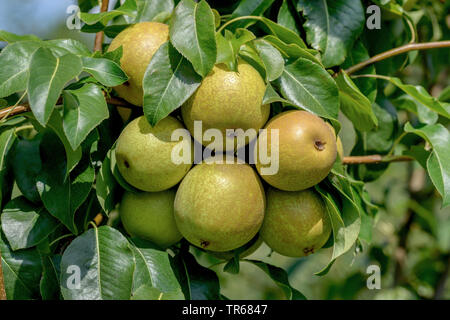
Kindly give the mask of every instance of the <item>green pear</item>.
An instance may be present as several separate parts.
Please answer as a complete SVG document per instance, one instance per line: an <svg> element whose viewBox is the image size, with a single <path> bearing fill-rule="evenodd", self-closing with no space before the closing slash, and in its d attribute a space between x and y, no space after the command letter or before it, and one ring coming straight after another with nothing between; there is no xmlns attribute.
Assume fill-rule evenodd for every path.
<svg viewBox="0 0 450 320"><path fill-rule="evenodd" d="M265 197L263 188L258 176L248 164L238 164L235 158L234 163L208 163L202 162L189 171L179 186L175 200L175 221L182 235L192 244L207 250L221 252L232 250L242 246L251 240L257 233L263 221L265 205Z"/></svg>
<svg viewBox="0 0 450 320"><path fill-rule="evenodd" d="M185 124L195 139L200 140L199 138L194 135L194 121L202 121L202 137L204 132L209 129L219 129L224 139L220 142L223 148L216 148L216 150L232 150L243 146L256 137L246 138L241 134L242 139L236 136L227 135L226 129L241 129L245 131L249 129L253 129L257 132L267 121L270 113L270 104L262 105L263 98L265 93L266 86L264 81L258 72L252 66L245 62L239 60L238 67L238 72L231 71L223 64L219 64L214 67L209 75L204 78L201 84L194 94L184 103L181 109L183 119ZM212 142L202 138L199 142L207 146ZM227 140L230 147L226 147Z"/></svg>
<svg viewBox="0 0 450 320"><path fill-rule="evenodd" d="M185 140L181 142L171 140L172 131L179 129L185 129L181 122L170 116L166 117L159 122L152 128L145 117L141 116L133 120L127 125L118 138L115 153L118 168L120 173L127 182L138 189L151 192L157 192L171 188L179 182L189 170L192 165L193 151L193 142ZM176 164L172 158L172 151L179 143L188 144L185 149L190 148L189 163L184 163ZM183 149L178 153L183 156Z"/></svg>
<svg viewBox="0 0 450 320"><path fill-rule="evenodd" d="M176 226L174 216L174 201L176 192L173 188L159 192L143 192L139 193L125 192L119 208L119 212L121 219L123 225L128 234L142 238L150 241L162 248L166 248L180 241L182 237Z"/></svg>
<svg viewBox="0 0 450 320"><path fill-rule="evenodd" d="M235 251L240 250L238 251L244 250L239 254L239 258L242 259L252 254L262 245L263 241L261 237L257 235L257 237L252 244L247 244L241 247L234 250L223 252L210 252L213 256L219 259L226 260L231 260L235 255Z"/></svg>
<svg viewBox="0 0 450 320"><path fill-rule="evenodd" d="M169 27L165 24L154 22L140 22L125 29L114 38L109 46L108 51L112 51L122 46L123 54L120 61L122 68L130 79L125 83L114 88L118 95L127 101L135 105L142 106L143 102L143 94L142 83L145 72L152 57L159 47L169 39Z"/></svg>
<svg viewBox="0 0 450 320"><path fill-rule="evenodd" d="M333 132L325 121L309 112L303 111L293 110L280 113L269 121L265 128L265 133L259 135L256 145L254 146L260 150L261 146L266 146L269 155L272 156L272 152L278 151L278 171L274 174L262 174L261 169L270 166L270 164L263 164L259 159L259 155L256 161L256 167L262 178L272 186L285 191L298 191L306 189L317 184L327 176L336 160L337 152L336 138ZM272 130L278 130L273 133L278 132L278 139L272 140Z"/></svg>
<svg viewBox="0 0 450 320"><path fill-rule="evenodd" d="M274 188L269 188L266 193L267 199L267 207L263 224L260 233L261 236L268 246L276 252L286 256L295 257L302 257L314 253L326 243L331 233L331 225L325 204L321 198L313 189L309 189L301 191L291 192L278 190Z"/></svg>

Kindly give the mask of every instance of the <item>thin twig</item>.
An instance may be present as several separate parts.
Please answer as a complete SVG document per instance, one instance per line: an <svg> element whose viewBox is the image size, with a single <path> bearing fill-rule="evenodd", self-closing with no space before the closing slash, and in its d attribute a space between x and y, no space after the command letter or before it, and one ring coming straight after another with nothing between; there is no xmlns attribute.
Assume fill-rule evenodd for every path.
<svg viewBox="0 0 450 320"><path fill-rule="evenodd" d="M389 157L376 154L374 155L356 156L352 156L344 157L343 162L345 164L374 164L386 162L399 162L410 161L415 160L411 157L407 156L389 156Z"/></svg>
<svg viewBox="0 0 450 320"><path fill-rule="evenodd" d="M346 74L351 74L362 69L367 66L376 62L398 55L407 52L415 50L423 50L437 48L441 48L450 47L450 41L435 41L437 42L417 43L412 43L401 46L384 52L374 56L369 59L355 65L345 70Z"/></svg>
<svg viewBox="0 0 450 320"><path fill-rule="evenodd" d="M104 36L104 32L102 31L98 32L97 31L95 38L94 51L102 51L102 47ZM108 10L109 4L109 0L102 0L100 11L101 12L105 12Z"/></svg>
<svg viewBox="0 0 450 320"><path fill-rule="evenodd" d="M1 251L0 254L0 300L6 300L6 294L4 286L4 281L2 269L1 256Z"/></svg>

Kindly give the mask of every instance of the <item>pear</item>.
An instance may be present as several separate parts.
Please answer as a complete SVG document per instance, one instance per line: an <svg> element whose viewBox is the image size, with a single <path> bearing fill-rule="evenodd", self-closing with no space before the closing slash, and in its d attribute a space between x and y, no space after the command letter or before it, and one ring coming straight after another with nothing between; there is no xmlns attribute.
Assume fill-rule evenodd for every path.
<svg viewBox="0 0 450 320"><path fill-rule="evenodd" d="M195 139L199 140L194 134L194 121L202 121L202 137L204 132L209 129L218 129L222 133L223 139L220 143L223 148L217 147L216 150L232 150L235 148L239 148L249 143L252 139L256 138L256 133L253 137L245 138L241 134L242 140L235 136L226 135L226 129L241 129L245 131L248 129L253 129L257 132L267 121L270 113L270 104L262 105L263 98L265 93L266 85L259 72L246 62L238 61L238 72L231 71L223 64L219 64L214 67L208 76L204 78L201 84L194 94L184 103L181 109L183 119L185 124ZM212 141L202 139L201 143L207 147ZM228 140L230 148L225 147Z"/></svg>
<svg viewBox="0 0 450 320"><path fill-rule="evenodd" d="M139 193L125 192L119 208L119 212L123 226L127 232L132 236L136 236L150 241L162 248L166 248L180 241L182 237L176 226L174 218L174 209L175 189L170 189L159 192L143 192Z"/></svg>
<svg viewBox="0 0 450 320"><path fill-rule="evenodd" d="M302 257L314 253L326 243L331 233L331 223L324 203L320 196L312 189L293 192L282 191L274 188L269 188L266 193L267 199L267 207L263 224L260 233L261 237L271 249L283 255L291 257Z"/></svg>
<svg viewBox="0 0 450 320"><path fill-rule="evenodd" d="M261 237L259 236L255 236L257 237L253 242L252 244L247 243L249 244L244 245L245 249L243 247L243 251L239 254L239 258L242 259L252 254L262 245L263 241ZM240 250L240 248L237 248L237 249L229 251L223 252L210 252L213 256L219 259L226 260L231 260L235 255L235 251Z"/></svg>
<svg viewBox="0 0 450 320"><path fill-rule="evenodd" d="M142 83L145 72L152 57L159 47L169 39L169 29L167 25L157 22L140 22L129 27L118 34L112 41L107 51L112 51L122 46L123 54L120 61L122 68L130 79L125 83L114 88L118 95L130 103L141 107L143 103L143 94Z"/></svg>
<svg viewBox="0 0 450 320"><path fill-rule="evenodd" d="M341 161L344 157L344 153L343 146L342 142L340 138L336 133L334 128L330 123L326 122L326 123L332 130L336 137L337 151L338 155L339 154Z"/></svg>
<svg viewBox="0 0 450 320"><path fill-rule="evenodd" d="M188 241L194 245L210 251L221 252L232 250L242 246L251 240L257 233L263 221L265 205L265 197L263 188L258 176L248 164L238 164L235 158L234 163L208 163L202 162L189 171L179 186L174 203L176 224L181 233Z"/></svg>
<svg viewBox="0 0 450 320"><path fill-rule="evenodd" d="M180 142L171 140L172 131L179 129L185 129L181 122L170 116L166 117L159 122L152 128L145 117L141 116L133 120L127 125L118 138L115 153L118 170L126 181L133 186L141 190L152 192L162 191L170 188L177 184L191 168L193 160L193 144L190 140ZM191 144L184 149L190 148L189 163L184 163L176 164L172 158L172 152L178 143L186 143ZM179 155L183 155L182 150Z"/></svg>
<svg viewBox="0 0 450 320"><path fill-rule="evenodd" d="M272 186L285 191L298 191L306 189L317 184L327 176L336 160L337 152L336 138L333 132L325 121L309 112L303 111L293 110L280 113L269 121L265 128L267 134L260 134L255 145L258 151L263 146L267 146L267 150L269 155L278 149L279 164L278 171L274 174L262 174L261 169L270 166L270 164L264 164L256 157L256 167L262 178ZM271 141L272 130L278 130L278 140Z"/></svg>

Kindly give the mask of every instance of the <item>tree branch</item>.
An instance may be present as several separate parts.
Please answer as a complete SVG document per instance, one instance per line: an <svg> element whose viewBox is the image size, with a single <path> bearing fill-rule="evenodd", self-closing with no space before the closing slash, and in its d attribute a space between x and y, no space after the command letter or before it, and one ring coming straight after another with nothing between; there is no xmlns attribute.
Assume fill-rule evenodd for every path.
<svg viewBox="0 0 450 320"><path fill-rule="evenodd" d="M0 109L0 121L4 119L12 117L19 114L31 111L30 105L27 103L20 105L7 107L2 109ZM106 103L114 105L124 107L132 109L137 108L142 108L129 103L123 99L114 97L110 97L112 98L106 98ZM62 104L62 100L63 99L59 98L56 104Z"/></svg>
<svg viewBox="0 0 450 320"><path fill-rule="evenodd" d="M360 70L369 65L382 60L404 53L410 51L419 50L423 50L437 48L441 48L450 47L450 41L436 41L438 42L417 43L413 43L404 45L384 52L376 55L367 60L350 67L344 71L348 74L348 75Z"/></svg>
<svg viewBox="0 0 450 320"><path fill-rule="evenodd" d="M95 38L94 51L102 51L102 47L104 36L104 32L102 31L98 32L97 31ZM108 9L109 4L109 0L102 0L101 3L100 13L101 12L106 12Z"/></svg>
<svg viewBox="0 0 450 320"><path fill-rule="evenodd" d="M1 256L1 252L0 255L0 300L6 300L6 294L4 286L4 281L2 269Z"/></svg>

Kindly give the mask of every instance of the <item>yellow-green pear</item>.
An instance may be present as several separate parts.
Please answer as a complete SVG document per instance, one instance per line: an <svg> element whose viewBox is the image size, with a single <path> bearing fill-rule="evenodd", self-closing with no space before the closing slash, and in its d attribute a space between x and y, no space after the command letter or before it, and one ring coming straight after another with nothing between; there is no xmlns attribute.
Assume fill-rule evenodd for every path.
<svg viewBox="0 0 450 320"><path fill-rule="evenodd" d="M189 171L181 183L176 194L175 203L175 221L182 235L192 244L207 250L221 252L232 250L242 246L251 240L257 233L263 221L265 205L265 197L262 185L256 172L247 164L238 164L235 158L234 163L208 163L202 162Z"/></svg>
<svg viewBox="0 0 450 320"><path fill-rule="evenodd" d="M295 257L302 257L314 253L326 243L331 233L331 225L325 204L319 195L312 189L293 192L278 190L274 188L269 188L266 194L267 198L267 207L263 224L260 233L261 236L268 246L276 252L286 256Z"/></svg>
<svg viewBox="0 0 450 320"><path fill-rule="evenodd" d="M119 208L119 212L124 229L132 236L136 236L151 241L162 248L166 248L180 241L182 237L176 226L174 218L174 201L176 192L173 188L159 192L143 192L139 193L125 192Z"/></svg>
<svg viewBox="0 0 450 320"><path fill-rule="evenodd" d="M183 119L186 126L194 137L205 146L209 146L212 142L202 138L205 131L209 129L219 129L224 139L220 143L223 148L217 146L216 150L232 150L243 146L251 140L244 137L244 134L234 135L227 135L226 129L241 129L245 132L248 129L254 129L256 133L267 121L270 111L270 104L262 105L263 98L265 93L266 86L264 81L258 72L250 65L243 61L239 61L238 66L238 72L231 71L223 64L219 64L214 67L209 75L204 78L201 84L194 94L184 103L181 109ZM198 137L194 136L194 121L202 121L202 137ZM251 139L257 138L255 134ZM226 147L227 140L229 147Z"/></svg>
<svg viewBox="0 0 450 320"><path fill-rule="evenodd" d="M189 170L193 161L193 143L189 140L172 141L171 136L175 129L185 129L181 122L173 117L169 116L161 120L152 128L144 116L142 116L133 120L127 125L118 138L115 153L118 168L120 173L127 182L138 189L151 192L155 192L165 190L171 188L179 182ZM178 164L173 158L173 153L184 157L183 150L189 150L188 161L182 162ZM186 147L176 152L172 150L182 145Z"/></svg>
<svg viewBox="0 0 450 320"><path fill-rule="evenodd" d="M239 254L239 258L242 259L252 254L262 245L263 241L261 237L257 235L257 237L253 243L247 248ZM231 260L235 255L235 251L240 249L241 248L237 248L237 249L229 251L223 252L210 252L213 256L219 259L226 260ZM243 246L243 247L248 245L247 244Z"/></svg>
<svg viewBox="0 0 450 320"><path fill-rule="evenodd" d="M129 102L135 105L142 106L143 102L143 94L142 83L145 72L152 57L159 47L169 39L169 29L167 25L157 22L140 22L129 27L118 34L112 41L107 51L112 51L122 46L123 54L121 60L121 66L130 79L127 82L114 88L118 95Z"/></svg>
<svg viewBox="0 0 450 320"><path fill-rule="evenodd" d="M333 132L327 124L322 119L311 113L304 111L293 110L280 113L269 121L265 127L266 131L258 137L257 143L255 145L260 151L262 146L266 146L268 154L274 159L277 159L271 152L278 152L278 171L274 174L265 174L260 169L272 166L269 164L265 164L259 160L259 154L256 160L256 167L262 178L272 186L285 191L298 191L306 189L317 184L327 176L331 169L335 161L337 154L336 138ZM273 131L278 133L278 138L272 141Z"/></svg>

